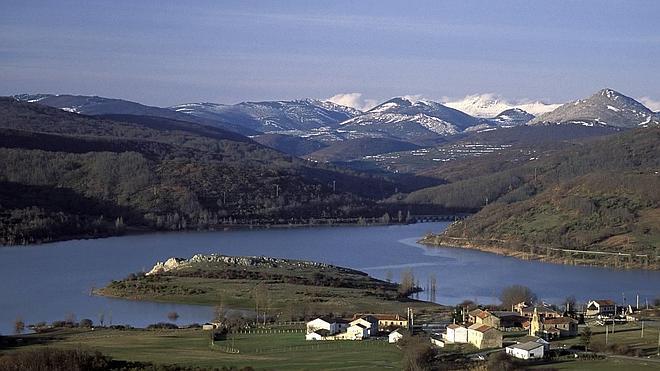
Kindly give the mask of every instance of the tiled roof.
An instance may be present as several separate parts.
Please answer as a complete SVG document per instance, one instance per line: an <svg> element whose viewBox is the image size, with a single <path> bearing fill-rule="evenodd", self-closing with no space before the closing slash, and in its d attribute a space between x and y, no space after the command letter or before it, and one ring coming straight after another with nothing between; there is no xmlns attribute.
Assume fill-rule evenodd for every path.
<svg viewBox="0 0 660 371"><path fill-rule="evenodd" d="M488 331L494 329L493 327L487 325L479 324L474 324L469 327L469 329L483 333Z"/></svg>
<svg viewBox="0 0 660 371"><path fill-rule="evenodd" d="M543 346L544 345L533 341L529 341L529 342L508 346L511 348L515 348L524 350L529 351L536 349Z"/></svg>
<svg viewBox="0 0 660 371"><path fill-rule="evenodd" d="M452 329L460 328L463 327L457 324L451 324L447 326L447 328Z"/></svg>
<svg viewBox="0 0 660 371"><path fill-rule="evenodd" d="M549 318L544 320L545 325L546 324L561 324L574 323L578 322L574 319L569 317L559 317L557 318Z"/></svg>

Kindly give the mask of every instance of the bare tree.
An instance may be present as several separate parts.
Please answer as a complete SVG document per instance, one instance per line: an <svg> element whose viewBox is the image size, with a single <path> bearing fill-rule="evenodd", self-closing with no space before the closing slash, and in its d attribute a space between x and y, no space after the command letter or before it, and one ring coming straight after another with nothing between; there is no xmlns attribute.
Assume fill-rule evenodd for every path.
<svg viewBox="0 0 660 371"><path fill-rule="evenodd" d="M17 318L14 323L14 330L15 334L22 334L25 329L25 325L24 321L20 318Z"/></svg>
<svg viewBox="0 0 660 371"><path fill-rule="evenodd" d="M520 285L513 285L507 287L503 289L500 295L500 299L503 307L507 308L507 309L514 305L522 302L526 302L531 303L535 302L537 298L530 288Z"/></svg>

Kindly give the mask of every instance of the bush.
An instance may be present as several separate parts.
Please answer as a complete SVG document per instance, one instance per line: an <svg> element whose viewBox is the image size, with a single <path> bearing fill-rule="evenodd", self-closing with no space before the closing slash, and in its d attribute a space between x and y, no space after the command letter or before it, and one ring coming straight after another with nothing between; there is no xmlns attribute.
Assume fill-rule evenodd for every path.
<svg viewBox="0 0 660 371"><path fill-rule="evenodd" d="M111 362L109 358L97 352L93 353L77 350L62 350L46 348L35 350L18 352L0 357L0 371L39 371L43 370L60 371L97 371L110 369Z"/></svg>
<svg viewBox="0 0 660 371"><path fill-rule="evenodd" d="M147 325L147 329L151 330L158 329L176 329L180 328L175 324L171 323L160 322L158 323L149 325L148 327Z"/></svg>
<svg viewBox="0 0 660 371"><path fill-rule="evenodd" d="M79 324L79 327L86 328L92 328L93 326L93 321L89 319L82 319Z"/></svg>

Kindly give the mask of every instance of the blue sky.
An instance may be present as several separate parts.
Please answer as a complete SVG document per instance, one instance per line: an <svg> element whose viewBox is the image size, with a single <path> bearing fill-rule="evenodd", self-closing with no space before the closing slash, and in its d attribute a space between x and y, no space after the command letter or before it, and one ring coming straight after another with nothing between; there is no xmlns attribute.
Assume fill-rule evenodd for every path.
<svg viewBox="0 0 660 371"><path fill-rule="evenodd" d="M633 97L660 101L660 1L430 1L426 2L380 1L170 1L49 1L40 2L3 0L0 5L0 95L30 92L89 94L123 98L160 106L193 101L232 103L247 100L288 99L306 97L325 98L342 93L360 93L360 100L381 100L400 95L419 95L433 99L457 98L474 93L496 93L513 100L528 99L561 102L586 96L603 87L611 87Z"/></svg>

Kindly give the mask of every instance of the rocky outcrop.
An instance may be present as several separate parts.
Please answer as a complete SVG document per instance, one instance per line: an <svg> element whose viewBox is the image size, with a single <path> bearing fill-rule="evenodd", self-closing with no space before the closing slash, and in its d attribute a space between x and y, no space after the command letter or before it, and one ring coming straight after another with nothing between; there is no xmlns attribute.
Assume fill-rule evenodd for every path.
<svg viewBox="0 0 660 371"><path fill-rule="evenodd" d="M194 266L200 264L221 264L235 267L239 266L244 267L272 267L307 268L311 267L318 268L330 268L342 270L349 272L356 272L362 274L362 272L352 270L323 263L307 261L293 260L261 256L229 256L216 254L204 255L199 253L188 259L172 257L163 262L157 262L151 270L145 275L151 275L160 274L175 270Z"/></svg>

